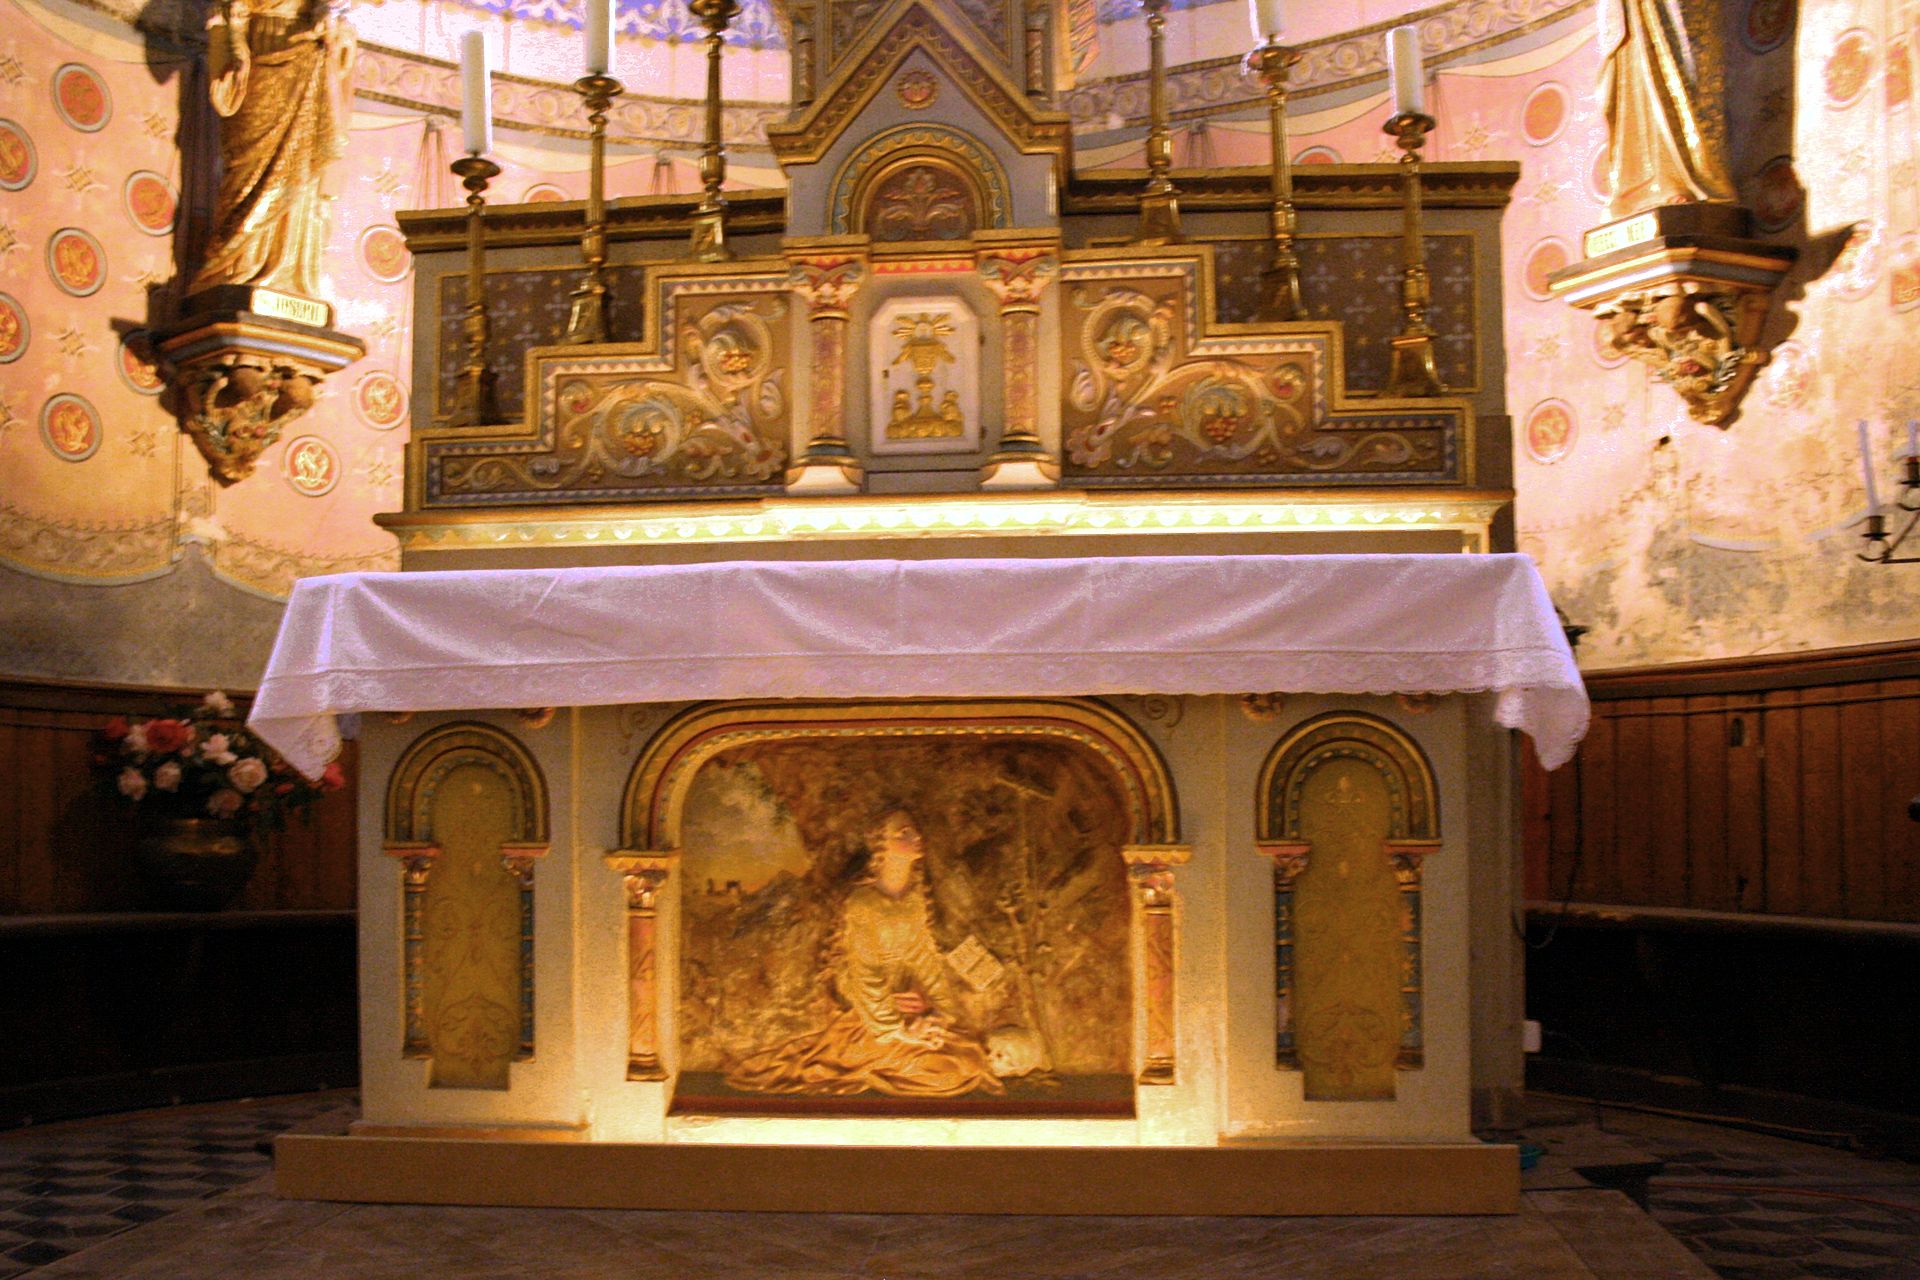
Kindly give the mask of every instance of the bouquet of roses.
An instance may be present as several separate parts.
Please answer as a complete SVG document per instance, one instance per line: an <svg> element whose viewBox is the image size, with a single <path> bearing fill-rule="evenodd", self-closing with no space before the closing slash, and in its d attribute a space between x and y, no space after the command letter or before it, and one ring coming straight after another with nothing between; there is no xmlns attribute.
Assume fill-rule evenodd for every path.
<svg viewBox="0 0 1920 1280"><path fill-rule="evenodd" d="M317 784L302 776L244 728L225 694L215 690L196 706L169 716L134 722L115 716L99 732L94 757L96 768L113 782L119 792L146 812L169 818L252 818L271 828L281 826L287 814L305 809L326 793L345 785L339 765L330 763Z"/></svg>

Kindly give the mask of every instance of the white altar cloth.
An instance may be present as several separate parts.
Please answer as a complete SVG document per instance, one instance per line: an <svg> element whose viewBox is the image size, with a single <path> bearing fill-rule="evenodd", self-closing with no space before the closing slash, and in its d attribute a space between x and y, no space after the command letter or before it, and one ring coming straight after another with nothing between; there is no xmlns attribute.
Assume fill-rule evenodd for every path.
<svg viewBox="0 0 1920 1280"><path fill-rule="evenodd" d="M681 565L351 574L302 579L293 592L248 723L302 772L315 776L341 746L336 715L360 712L539 707L775 697L950 697L1271 692L1414 693L1493 691L1497 723L1527 732L1548 769L1567 761L1588 725L1589 701L1536 567L1523 555L1407 555L798 561L750 561Z"/></svg>

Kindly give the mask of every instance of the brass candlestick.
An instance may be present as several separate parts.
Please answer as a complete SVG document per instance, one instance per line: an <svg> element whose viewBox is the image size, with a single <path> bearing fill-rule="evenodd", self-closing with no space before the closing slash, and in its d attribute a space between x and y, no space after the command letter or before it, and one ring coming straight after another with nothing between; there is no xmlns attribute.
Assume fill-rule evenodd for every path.
<svg viewBox="0 0 1920 1280"><path fill-rule="evenodd" d="M582 246L586 269L585 278L573 294L567 330L560 341L569 344L605 343L610 340L607 321L605 265L607 254L605 192L606 125L611 104L624 88L619 81L605 74L589 74L573 84L584 100L590 125L590 179Z"/></svg>
<svg viewBox="0 0 1920 1280"><path fill-rule="evenodd" d="M689 10L707 28L707 86L705 108L705 134L700 167L705 193L694 214L691 241L694 256L701 261L726 261L736 256L726 242L725 223L726 200L720 191L725 174L725 157L722 143L721 62L724 32L739 10L738 0L689 0Z"/></svg>
<svg viewBox="0 0 1920 1280"><path fill-rule="evenodd" d="M493 422L497 416L494 399L494 375L487 362L490 327L484 292L485 274L484 193L489 182L501 173L500 166L480 155L467 155L455 160L450 167L466 188L468 247L467 297L463 325L466 341L466 360L460 373L456 402L448 424L455 426L476 426Z"/></svg>
<svg viewBox="0 0 1920 1280"><path fill-rule="evenodd" d="M1422 397L1442 395L1445 389L1438 376L1433 349L1433 331L1427 321L1430 299L1430 280L1425 262L1422 222L1422 185L1419 151L1436 120L1419 112L1400 112L1391 117L1384 126L1404 152L1401 162L1405 178L1405 231L1402 282L1403 329L1391 342L1391 362L1386 395L1400 397Z"/></svg>
<svg viewBox="0 0 1920 1280"><path fill-rule="evenodd" d="M1150 58L1150 125L1145 147L1149 178L1142 192L1139 230L1134 242L1141 244L1173 244L1182 241L1176 190L1170 177L1171 141L1166 94L1165 52L1165 12L1170 0L1140 0L1147 20Z"/></svg>
<svg viewBox="0 0 1920 1280"><path fill-rule="evenodd" d="M1265 274L1267 289L1259 318L1274 321L1292 321L1304 314L1300 290L1299 261L1294 245L1297 225L1286 118L1289 72L1304 56L1298 51L1281 45L1276 37L1271 36L1249 53L1244 66L1264 82L1269 103L1272 158L1272 190L1271 223L1274 246L1273 263Z"/></svg>

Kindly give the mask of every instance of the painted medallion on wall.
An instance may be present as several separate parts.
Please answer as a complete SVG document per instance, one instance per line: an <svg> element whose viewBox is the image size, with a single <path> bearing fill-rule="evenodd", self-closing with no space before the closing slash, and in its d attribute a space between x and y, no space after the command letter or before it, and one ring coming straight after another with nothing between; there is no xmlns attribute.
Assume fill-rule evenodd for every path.
<svg viewBox="0 0 1920 1280"><path fill-rule="evenodd" d="M1590 351L1596 363L1604 369L1616 369L1632 357L1612 345L1611 332L1606 324L1594 324L1590 330Z"/></svg>
<svg viewBox="0 0 1920 1280"><path fill-rule="evenodd" d="M1551 274L1567 266L1572 260L1572 252L1566 241L1556 237L1548 237L1539 241L1528 251L1522 275L1523 288L1529 296L1537 301L1545 301L1552 297L1548 278Z"/></svg>
<svg viewBox="0 0 1920 1280"><path fill-rule="evenodd" d="M1570 454L1577 440L1577 422L1572 408L1564 401L1551 399L1538 403L1526 418L1523 434L1526 451L1533 460L1543 465L1550 465L1558 462Z"/></svg>
<svg viewBox="0 0 1920 1280"><path fill-rule="evenodd" d="M979 321L964 300L951 295L895 297L877 307L869 326L869 350L875 354L870 369L871 452L879 454L970 452L979 446Z"/></svg>
<svg viewBox="0 0 1920 1280"><path fill-rule="evenodd" d="M1524 137L1531 146L1548 145L1558 139L1564 130L1571 115L1569 99L1566 89L1556 82L1546 82L1536 87L1527 97L1521 111L1521 124Z"/></svg>
<svg viewBox="0 0 1920 1280"><path fill-rule="evenodd" d="M1772 353L1767 367L1762 374L1767 402L1775 408L1790 410L1803 407L1808 403L1817 370L1813 354L1799 342L1787 341L1779 344Z"/></svg>
<svg viewBox="0 0 1920 1280"><path fill-rule="evenodd" d="M1795 171L1791 156L1782 155L1769 160L1756 174L1752 182L1755 222L1761 230L1771 233L1783 230L1797 218L1804 206L1806 192Z"/></svg>
<svg viewBox="0 0 1920 1280"><path fill-rule="evenodd" d="M37 155L30 136L22 126L11 120L0 118L0 190L19 191L30 185L37 173Z"/></svg>
<svg viewBox="0 0 1920 1280"><path fill-rule="evenodd" d="M175 192L162 176L151 171L139 170L130 175L123 187L123 203L129 217L137 228L149 235L166 235L174 229L177 212L177 200Z"/></svg>
<svg viewBox="0 0 1920 1280"><path fill-rule="evenodd" d="M1889 276L1889 299L1892 310L1903 313L1920 305L1920 234L1908 233L1899 239L1891 257Z"/></svg>
<svg viewBox="0 0 1920 1280"><path fill-rule="evenodd" d="M1858 102L1870 84L1874 67L1875 42L1872 34L1863 28L1856 27L1843 32L1837 39L1824 67L1824 82L1827 105L1834 110L1846 109Z"/></svg>
<svg viewBox="0 0 1920 1280"><path fill-rule="evenodd" d="M406 416L408 405L407 393L392 373L385 371L375 371L365 375L354 385L353 402L357 413L367 425L377 430L389 430L398 425Z"/></svg>
<svg viewBox="0 0 1920 1280"><path fill-rule="evenodd" d="M104 282L107 268L105 252L93 236L79 228L68 227L56 231L49 239L46 252L47 269L54 282L63 292L76 297L89 296L98 291Z"/></svg>
<svg viewBox="0 0 1920 1280"><path fill-rule="evenodd" d="M164 388L165 384L158 367L149 332L145 330L133 330L123 336L118 345L116 366L124 383L137 394L156 397Z"/></svg>
<svg viewBox="0 0 1920 1280"><path fill-rule="evenodd" d="M396 228L383 224L377 224L364 230L359 237L358 255L364 268L374 279L383 283L395 283L405 278L411 268L411 258L403 237Z"/></svg>
<svg viewBox="0 0 1920 1280"><path fill-rule="evenodd" d="M64 122L73 128L85 132L95 132L103 128L111 118L112 110L111 96L105 81L91 68L78 62L61 65L54 73L51 84L52 98L56 111Z"/></svg>
<svg viewBox="0 0 1920 1280"><path fill-rule="evenodd" d="M0 292L0 364L12 363L25 353L30 341L31 327L27 313L18 300L7 294Z"/></svg>
<svg viewBox="0 0 1920 1280"><path fill-rule="evenodd" d="M913 68L901 74L895 82L896 93L901 103L909 109L918 110L930 107L937 98L939 82L932 73L922 68Z"/></svg>
<svg viewBox="0 0 1920 1280"><path fill-rule="evenodd" d="M316 436L304 436L296 439L287 446L284 463L284 474L289 486L304 497L321 497L333 490L340 478L340 466L337 454L328 443Z"/></svg>
<svg viewBox="0 0 1920 1280"><path fill-rule="evenodd" d="M1294 163L1298 165L1333 164L1341 163L1340 155L1335 149L1321 144L1302 149L1294 158Z"/></svg>
<svg viewBox="0 0 1920 1280"><path fill-rule="evenodd" d="M98 450L102 436L101 420L97 411L88 401L76 395L62 393L52 397L44 404L40 417L40 429L43 442L57 457L70 462L80 462L90 457Z"/></svg>
<svg viewBox="0 0 1920 1280"><path fill-rule="evenodd" d="M1081 745L1045 738L876 736L756 742L724 750L701 767L685 797L681 835L685 873L681 914L680 1067L675 1110L800 1114L1132 1114L1132 1019L1128 890L1121 848L1128 835L1126 805L1102 760Z"/></svg>
<svg viewBox="0 0 1920 1280"><path fill-rule="evenodd" d="M1587 169L1587 186L1589 194L1603 206L1611 201L1611 177L1608 146L1604 141L1590 156Z"/></svg>
<svg viewBox="0 0 1920 1280"><path fill-rule="evenodd" d="M568 198L566 193L559 187L550 183L535 183L527 188L520 198L522 203L562 202Z"/></svg>
<svg viewBox="0 0 1920 1280"><path fill-rule="evenodd" d="M1871 293L1876 283L1883 257L1883 236L1880 222L1874 219L1864 219L1854 225L1844 246L1823 280L1837 295L1851 300L1863 297Z"/></svg>
<svg viewBox="0 0 1920 1280"><path fill-rule="evenodd" d="M1741 38L1748 49L1757 54L1765 54L1779 47L1793 30L1795 14L1795 0L1749 0L1741 30Z"/></svg>

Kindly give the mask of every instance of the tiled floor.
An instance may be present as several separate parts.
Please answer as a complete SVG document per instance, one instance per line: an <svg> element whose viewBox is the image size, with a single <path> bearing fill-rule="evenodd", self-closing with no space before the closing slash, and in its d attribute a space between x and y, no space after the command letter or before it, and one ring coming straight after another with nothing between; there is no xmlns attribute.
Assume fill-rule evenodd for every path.
<svg viewBox="0 0 1920 1280"><path fill-rule="evenodd" d="M757 1280L1131 1280L1394 1276L1395 1280L1507 1277L1621 1280L1697 1280L1714 1272L1740 1280L1920 1280L1920 1169L1721 1128L1610 1111L1601 1117L1545 1103L1528 1134L1549 1149L1516 1217L1436 1219L961 1218L421 1208L282 1201L272 1197L265 1140L275 1132L351 1106L351 1095L337 1093L132 1116L0 1135L0 1279L30 1274L33 1280L172 1280L225 1275L260 1280L408 1280L539 1276ZM1645 1157L1667 1162L1648 1189L1651 1219L1620 1192L1596 1187L1572 1169Z"/></svg>

